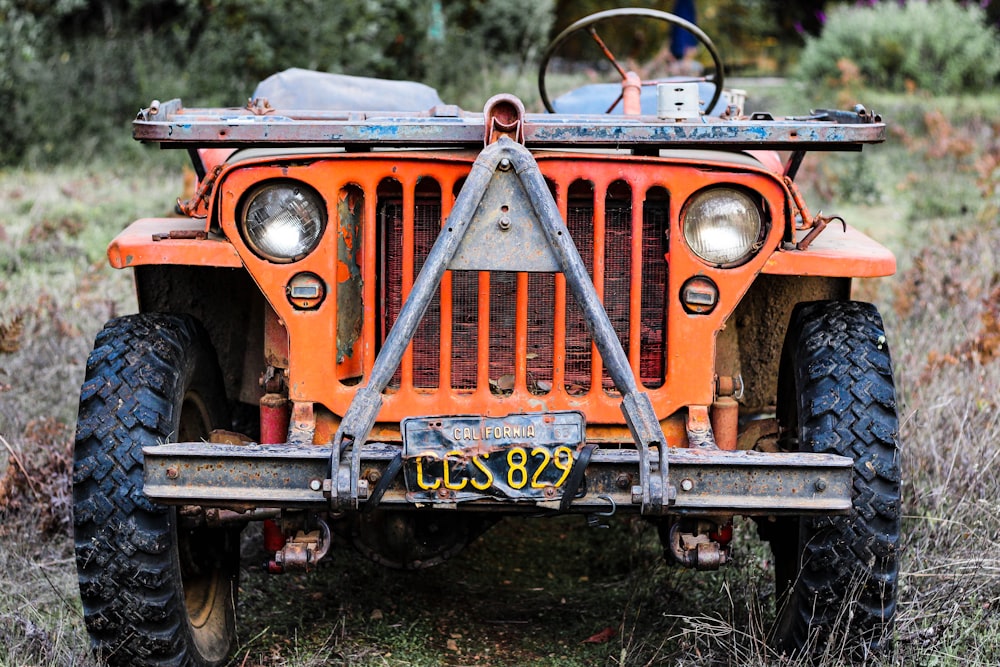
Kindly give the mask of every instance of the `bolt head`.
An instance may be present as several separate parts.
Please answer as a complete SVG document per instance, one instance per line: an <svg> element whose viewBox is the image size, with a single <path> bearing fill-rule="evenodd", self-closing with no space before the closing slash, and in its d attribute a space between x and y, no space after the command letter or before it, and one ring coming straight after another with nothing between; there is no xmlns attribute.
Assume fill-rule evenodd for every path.
<svg viewBox="0 0 1000 667"><path fill-rule="evenodd" d="M166 469L166 477L169 479L177 479L179 476L179 472L177 468L171 467Z"/></svg>
<svg viewBox="0 0 1000 667"><path fill-rule="evenodd" d="M323 487L323 482L319 479L312 479L309 483L309 488L313 491L321 491Z"/></svg>
<svg viewBox="0 0 1000 667"><path fill-rule="evenodd" d="M692 490L694 486L694 482L688 478L686 478L681 481L681 490L688 492Z"/></svg>
<svg viewBox="0 0 1000 667"><path fill-rule="evenodd" d="M819 478L814 482L814 487L817 492L821 492L827 490L827 483L825 479Z"/></svg>

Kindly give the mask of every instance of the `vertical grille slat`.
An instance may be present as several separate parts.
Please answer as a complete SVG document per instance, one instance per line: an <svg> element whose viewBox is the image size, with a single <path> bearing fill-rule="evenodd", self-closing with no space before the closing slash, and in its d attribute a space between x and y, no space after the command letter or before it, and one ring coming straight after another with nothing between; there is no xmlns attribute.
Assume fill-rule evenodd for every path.
<svg viewBox="0 0 1000 667"><path fill-rule="evenodd" d="M537 395L559 390L574 395L615 389L609 375L602 368L580 308L566 288L562 274L497 272L448 271L426 312L401 369L397 369L391 385L405 390L411 376L413 388L504 393L526 390ZM652 389L664 382L666 264L664 259L669 213L666 190L658 186L647 189L621 179L596 185L584 180L550 184L573 240L578 249L641 384ZM383 341L441 229L459 186L445 183L447 202L434 179L386 179L380 183L375 213L382 252L379 274L382 315L378 339Z"/></svg>
<svg viewBox="0 0 1000 667"><path fill-rule="evenodd" d="M490 372L489 368L491 335L490 326L491 304L492 300L491 289L492 275L488 272L483 271L478 273L478 299L479 305L478 310L477 333L478 345L477 350L476 387L483 390L489 387Z"/></svg>
<svg viewBox="0 0 1000 667"><path fill-rule="evenodd" d="M467 271L452 271L453 316L452 321L453 331L452 348L450 352L452 363L451 385L454 390L475 390L477 377L478 324L479 320L478 297L479 273Z"/></svg>
<svg viewBox="0 0 1000 667"><path fill-rule="evenodd" d="M516 323L517 312L516 305L516 291L517 273L500 271L490 273L489 328L489 384L495 390L506 391L512 389L514 378Z"/></svg>
<svg viewBox="0 0 1000 667"><path fill-rule="evenodd" d="M579 305L567 288L565 347L565 371L564 384L566 391L572 395L582 394L589 390L591 382L591 370L592 340ZM594 216L593 195L589 192L586 199L582 198L577 187L578 183L571 186L569 205L566 222L571 237L575 242L588 274L593 278L594 273L593 224Z"/></svg>
<svg viewBox="0 0 1000 667"><path fill-rule="evenodd" d="M434 198L432 194L419 197L390 198L380 202L383 231L385 238L384 262L387 268L385 277L386 321L383 337L395 320L440 231L441 217L440 197ZM432 300L410 346L392 380L393 386L437 387L439 379L437 363L425 363L429 356L436 356L441 348L440 339L441 303L439 292ZM411 202L408 207L404 202Z"/></svg>
<svg viewBox="0 0 1000 667"><path fill-rule="evenodd" d="M439 381L442 388L449 389L453 386L452 379L453 324L454 320L452 287L453 283L453 275L452 271L446 271L442 279L440 291L440 330L439 361L440 365L439 374ZM442 207L440 213L440 227L445 225L454 203L454 194L442 198Z"/></svg>
<svg viewBox="0 0 1000 667"><path fill-rule="evenodd" d="M560 354L563 348L564 338L560 334L563 327L557 328L560 322L565 322L565 290L559 299L556 274L535 273L528 275L528 284L527 325L526 329L527 349L526 354L527 388L536 393L549 393L556 382L557 373L561 376L561 367L555 366L555 355Z"/></svg>
<svg viewBox="0 0 1000 667"><path fill-rule="evenodd" d="M439 369L437 363L425 363L427 359L437 360L440 348L441 299L439 290L432 300L417 330L413 343L414 359L422 360L419 365L414 363L413 373L415 386L422 387L437 387L439 383ZM419 203L414 206L414 279L420 272L440 232L441 210L440 195L428 187L428 192L419 198Z"/></svg>
<svg viewBox="0 0 1000 667"><path fill-rule="evenodd" d="M565 386L565 377L567 322L567 289L565 277L562 273L558 273L553 276L553 314L552 335L553 342L552 353L552 380L550 388ZM557 185L553 186L553 195L556 199L560 214L564 221L569 219L569 209L567 187L564 183L561 188ZM545 316L544 311L536 321L536 327L542 328Z"/></svg>
<svg viewBox="0 0 1000 667"><path fill-rule="evenodd" d="M667 192L664 188L657 186L647 190L643 203L642 220L642 273L640 355L640 376L644 385L650 389L664 386L666 366L665 367L667 265L665 259L668 248L667 235L669 228L669 201Z"/></svg>
<svg viewBox="0 0 1000 667"><path fill-rule="evenodd" d="M401 188L402 204L400 211L402 215L401 249L402 253L401 271L402 287L402 303L406 300L411 290L416 274L416 255L420 248L420 239L416 238L414 202L413 193L410 188ZM399 371L401 378L401 387L408 388L413 386L413 357L414 345L410 344L403 357Z"/></svg>
<svg viewBox="0 0 1000 667"><path fill-rule="evenodd" d="M627 354L631 346L629 323L632 265L631 221L632 216L631 199L631 188L624 182L618 181L609 186L605 207L605 255L604 306L614 329L622 343ZM607 391L614 389L614 384L609 374L605 370L602 375L602 386Z"/></svg>
<svg viewBox="0 0 1000 667"><path fill-rule="evenodd" d="M643 220L644 210L639 199L639 192L634 188L630 193L630 272L628 290L629 307L628 318L628 335L629 344L626 350L631 368L636 377L641 377L641 323L643 282L644 278L643 267L643 247L644 237Z"/></svg>
<svg viewBox="0 0 1000 667"><path fill-rule="evenodd" d="M515 325L514 384L516 388L523 390L527 388L527 359L528 297L529 273L517 273L516 278L516 311L517 315Z"/></svg>

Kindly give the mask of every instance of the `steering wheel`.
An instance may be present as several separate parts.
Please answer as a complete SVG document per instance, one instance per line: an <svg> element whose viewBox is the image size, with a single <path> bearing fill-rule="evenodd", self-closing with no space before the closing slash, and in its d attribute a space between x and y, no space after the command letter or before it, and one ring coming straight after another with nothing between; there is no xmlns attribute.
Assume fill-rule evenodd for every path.
<svg viewBox="0 0 1000 667"><path fill-rule="evenodd" d="M545 76L552 57L571 35L585 29L620 75L624 82L627 73L597 33L595 24L612 19L624 17L634 17L662 21L686 30L696 37L698 41L706 47L712 58L716 74L710 79L715 87L713 96L705 109L713 109L723 93L724 71L723 63L713 42L702 30L692 23L676 15L654 9L638 8L624 8L603 11L592 14L576 21L563 30L547 47L539 66L538 84L541 99L548 112L555 113L545 83ZM652 84L658 81L650 81L643 84ZM695 80L710 80L700 78Z"/></svg>

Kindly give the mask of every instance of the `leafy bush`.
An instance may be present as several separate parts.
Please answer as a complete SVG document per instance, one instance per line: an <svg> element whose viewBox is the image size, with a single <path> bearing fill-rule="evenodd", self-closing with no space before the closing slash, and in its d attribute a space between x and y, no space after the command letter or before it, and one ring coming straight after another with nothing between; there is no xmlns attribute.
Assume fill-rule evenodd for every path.
<svg viewBox="0 0 1000 667"><path fill-rule="evenodd" d="M97 153L120 152L128 141L127 123L139 108L154 98L182 97L191 106L229 106L243 104L259 81L278 71L294 67L385 78L420 80L441 88L445 98L462 93L461 83L489 66L522 68L545 44L553 13L554 0L344 0L333 3L322 0L137 0L110 2L95 0L53 0L52 4L23 0L0 0L0 106L6 112L0 116L0 165L28 162L87 161Z"/></svg>
<svg viewBox="0 0 1000 667"><path fill-rule="evenodd" d="M881 2L873 6L844 6L833 9L820 37L808 39L800 60L798 77L807 82L838 82L846 61L854 65L866 85L900 91L915 87L937 93L977 92L994 84L1000 74L1000 34L986 23L984 11L976 4L947 1L907 2Z"/></svg>

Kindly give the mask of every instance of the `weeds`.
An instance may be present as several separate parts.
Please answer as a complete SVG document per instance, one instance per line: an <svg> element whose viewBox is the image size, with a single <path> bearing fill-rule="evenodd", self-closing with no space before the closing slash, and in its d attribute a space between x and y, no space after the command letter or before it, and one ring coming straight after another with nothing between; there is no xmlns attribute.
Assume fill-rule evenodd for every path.
<svg viewBox="0 0 1000 667"><path fill-rule="evenodd" d="M28 423L22 436L20 455L1 434L0 443L8 453L8 463L5 473L0 479L0 523L0 538L8 532L7 522L25 519L24 514L35 516L38 530L45 536L65 535L70 533L72 504L71 498L72 436L70 427L53 419L36 419Z"/></svg>
<svg viewBox="0 0 1000 667"><path fill-rule="evenodd" d="M384 571L341 545L314 575L269 577L260 570L261 554L245 549L242 578L240 643L231 665L269 667L328 665L618 665L711 664L739 666L803 664L774 654L766 642L774 626L773 565L748 520L737 526L734 564L717 573L697 573L664 564L655 533L642 521L617 523L609 530L590 530L577 520L516 520L494 528L451 563L419 574ZM892 280L860 286L882 308L894 355L904 450L904 538L895 647L870 665L1000 663L1000 560L994 545L1000 537L1000 452L1000 227L996 220L1000 187L1000 133L979 108L956 113L963 103L947 100L928 109L927 99L909 96L885 100L880 110L905 121L893 145L865 152L879 181L879 207L901 212L893 226L868 226L875 237L893 239L903 270ZM0 654L0 665L91 665L79 607L68 520L69 448L83 366L96 329L110 316L135 309L127 276L104 267L103 245L123 224L136 216L167 212L182 186L179 172L142 170L128 176L101 169L0 174L0 438ZM813 188L839 202L841 181L854 175L849 168L832 178L816 167ZM842 640L821 646L820 666L852 664ZM942 169L967 197L964 211L940 182ZM870 210L862 197L849 221L863 223ZM943 200L933 217L917 198Z"/></svg>
<svg viewBox="0 0 1000 667"><path fill-rule="evenodd" d="M0 353L10 354L19 350L21 346L25 320L25 311L15 313L6 321L0 323Z"/></svg>

